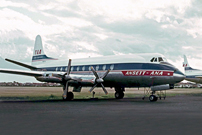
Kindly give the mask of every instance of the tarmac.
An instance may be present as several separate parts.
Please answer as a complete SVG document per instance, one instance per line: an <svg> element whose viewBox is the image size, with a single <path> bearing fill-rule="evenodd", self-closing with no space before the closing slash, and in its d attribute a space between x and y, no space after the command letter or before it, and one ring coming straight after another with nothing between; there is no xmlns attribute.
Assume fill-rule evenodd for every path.
<svg viewBox="0 0 202 135"><path fill-rule="evenodd" d="M47 135L58 134L75 135L107 134L126 135L143 135L147 134L152 135L160 134L165 135L176 134L191 135L189 134L198 135L202 133L202 96L186 95L181 95L177 96L167 97L166 100L159 100L156 102L151 102L147 99L143 100L140 98L126 98L118 100L116 99L100 99L96 100L84 99L77 99L73 101L51 100L37 100L33 101L21 100L13 100L5 101L0 99L0 134L3 135L17 134L24 135L22 134Z"/></svg>

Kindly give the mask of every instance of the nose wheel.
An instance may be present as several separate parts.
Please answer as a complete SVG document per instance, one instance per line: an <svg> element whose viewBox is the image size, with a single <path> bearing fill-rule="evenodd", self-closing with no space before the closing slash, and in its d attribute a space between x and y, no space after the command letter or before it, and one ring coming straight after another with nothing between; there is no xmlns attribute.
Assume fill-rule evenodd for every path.
<svg viewBox="0 0 202 135"><path fill-rule="evenodd" d="M154 95L150 95L149 98L150 101L153 102L158 100L158 97Z"/></svg>

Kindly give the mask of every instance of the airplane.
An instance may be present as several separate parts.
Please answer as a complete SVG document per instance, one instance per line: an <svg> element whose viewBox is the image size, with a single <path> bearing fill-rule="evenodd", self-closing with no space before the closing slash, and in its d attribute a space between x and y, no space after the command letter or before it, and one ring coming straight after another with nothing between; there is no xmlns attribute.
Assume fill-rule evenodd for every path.
<svg viewBox="0 0 202 135"><path fill-rule="evenodd" d="M183 65L185 72L185 76L186 74L185 80L198 83L202 83L202 70L196 69L194 69L191 67L190 66L187 59L186 55L184 55L184 60Z"/></svg>
<svg viewBox="0 0 202 135"><path fill-rule="evenodd" d="M172 89L174 88L174 84L180 82L185 78L184 74L171 64L167 62L166 58L162 54L156 53L146 53L123 55L106 56L98 57L93 57L78 59L61 60L47 56L44 52L42 44L41 35L36 35L35 43L31 65L27 64L17 61L6 58L5 60L23 67L30 69L31 71L18 70L8 69L0 69L0 72L5 73L23 75L35 77L37 81L45 82L49 82L58 83L62 84L63 88L63 96L62 96L64 100L73 100L74 96L74 92L81 92L82 87L91 87L89 93L93 91L95 87L101 87L106 95L108 92L105 87L110 87L115 89L115 99L122 99L124 95L125 88L144 87L144 88L149 87L149 99L152 102L158 100L158 95L155 95L155 92L160 91ZM69 86L73 87L73 91L69 91ZM146 97L144 95L143 99Z"/></svg>

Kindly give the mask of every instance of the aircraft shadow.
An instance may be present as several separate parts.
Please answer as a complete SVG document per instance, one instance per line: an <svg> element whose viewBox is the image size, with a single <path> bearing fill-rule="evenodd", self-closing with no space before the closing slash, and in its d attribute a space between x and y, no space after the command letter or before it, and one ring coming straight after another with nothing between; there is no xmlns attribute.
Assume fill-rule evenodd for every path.
<svg viewBox="0 0 202 135"><path fill-rule="evenodd" d="M27 103L25 102L30 103L40 103L38 102L47 103L51 103L56 102L54 103L61 102L68 102L66 103L71 102L107 102L105 101L110 102L108 101L112 102L116 101L114 102L150 102L147 98L144 100L141 99L143 98L128 98L118 99L112 98L102 99L94 98L90 98L88 99L75 99L70 101L66 101L61 99L61 100L56 99L40 100L24 100L26 99L18 100L20 99L16 100L11 100L13 99L8 100L4 100L0 99L0 103L24 103L22 102Z"/></svg>

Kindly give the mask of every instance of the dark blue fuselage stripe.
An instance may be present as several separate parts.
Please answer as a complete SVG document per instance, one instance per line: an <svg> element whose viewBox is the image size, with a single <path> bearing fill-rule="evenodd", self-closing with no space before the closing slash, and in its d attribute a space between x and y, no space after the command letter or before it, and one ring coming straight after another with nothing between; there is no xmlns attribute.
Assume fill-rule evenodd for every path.
<svg viewBox="0 0 202 135"><path fill-rule="evenodd" d="M113 70L169 70L173 71L177 69L176 68L171 66L159 64L145 63L121 63L119 64L105 64L91 65L75 66L71 66L71 71L85 71L89 71L89 67L93 66L93 67L95 70L100 71L111 69L113 66ZM50 67L38 68L41 70L52 71L61 71L65 72L67 67L68 66L57 66L59 67ZM175 73L179 74L184 75L183 73L178 70ZM103 70L103 66L105 67ZM84 70L83 69L83 67L85 67ZM99 65L99 69L98 67ZM57 68L57 70L55 69ZM62 67L62 71L61 69ZM78 70L77 69L78 67Z"/></svg>
<svg viewBox="0 0 202 135"><path fill-rule="evenodd" d="M196 77L200 75L198 75L194 76L194 75L190 76L186 76L186 78L198 78ZM198 79L200 79L199 77Z"/></svg>

